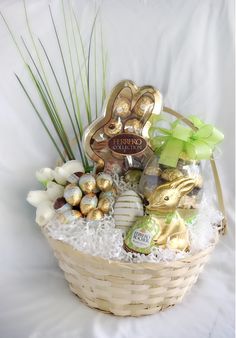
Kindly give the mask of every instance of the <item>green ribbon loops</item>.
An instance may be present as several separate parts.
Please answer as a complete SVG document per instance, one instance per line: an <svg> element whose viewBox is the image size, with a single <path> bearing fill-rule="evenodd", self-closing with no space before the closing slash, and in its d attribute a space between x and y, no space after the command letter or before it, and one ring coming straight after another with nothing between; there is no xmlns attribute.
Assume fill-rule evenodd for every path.
<svg viewBox="0 0 236 338"><path fill-rule="evenodd" d="M155 117L151 121L152 124L149 130L149 135L152 147L157 154L160 155L159 163L172 167L176 167L178 160L183 154L190 160L197 160L210 159L213 153L215 146L224 139L224 135L211 124L206 124L196 116L190 116L189 119L198 130L194 130L181 124L181 120L176 120L172 123L170 123L170 129L162 128L157 126L161 120L166 120L162 114Z"/></svg>

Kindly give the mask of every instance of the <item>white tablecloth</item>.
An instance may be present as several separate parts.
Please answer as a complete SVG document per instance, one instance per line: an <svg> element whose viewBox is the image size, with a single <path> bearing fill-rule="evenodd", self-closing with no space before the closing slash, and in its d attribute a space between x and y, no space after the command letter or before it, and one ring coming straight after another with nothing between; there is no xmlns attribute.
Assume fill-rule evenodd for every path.
<svg viewBox="0 0 236 338"><path fill-rule="evenodd" d="M1 137L0 148L0 224L0 337L5 338L63 338L81 337L86 338L135 337L188 338L232 338L234 334L234 223L234 111L233 72L234 66L233 43L233 0L169 0L123 1L105 0L98 3L103 20L105 41L109 56L108 75L108 90L117 82L125 78L133 79L138 85L151 84L159 88L163 92L165 104L185 114L199 114L205 121L214 123L225 133L225 141L221 148L223 152L217 161L222 181L229 223L228 235L222 238L211 259L192 291L184 300L182 304L151 316L139 318L118 318L89 308L83 304L70 292L51 250L34 221L35 211L25 200L28 190L40 188L34 177L34 172L41 167L54 165L57 156L50 142L16 81L13 72L17 72L27 81L24 68L2 22L0 24L0 133ZM50 48L51 42L51 28L46 1L33 0L27 2L33 29ZM1 0L0 7L15 32L20 35L26 34L22 1L13 0ZM86 35L88 18L90 23L94 12L94 2L79 0L73 4L77 7L82 27L82 33ZM56 17L60 6L60 1L51 1L53 11ZM54 47L50 51L52 56L58 52Z"/></svg>

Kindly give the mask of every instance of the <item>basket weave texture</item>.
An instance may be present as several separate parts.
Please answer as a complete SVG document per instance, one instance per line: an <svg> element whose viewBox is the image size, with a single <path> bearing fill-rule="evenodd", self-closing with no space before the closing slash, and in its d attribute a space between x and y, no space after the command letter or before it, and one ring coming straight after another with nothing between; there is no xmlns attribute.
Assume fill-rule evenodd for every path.
<svg viewBox="0 0 236 338"><path fill-rule="evenodd" d="M155 263L127 263L119 261L108 260L75 250L69 245L60 241L51 238L45 233L49 243L52 248L57 259L58 259L60 268L64 271L65 277L69 284L71 291L81 298L89 307L99 309L112 314L120 316L139 316L152 314L181 302L183 298L197 280L199 275L213 250L218 240L218 236L213 244L206 249L194 255L189 256L184 259L176 261Z"/></svg>

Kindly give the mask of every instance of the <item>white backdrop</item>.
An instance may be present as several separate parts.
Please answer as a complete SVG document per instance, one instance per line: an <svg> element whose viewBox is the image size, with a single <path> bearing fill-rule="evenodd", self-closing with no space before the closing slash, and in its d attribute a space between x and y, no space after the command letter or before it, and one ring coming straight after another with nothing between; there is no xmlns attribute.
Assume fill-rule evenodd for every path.
<svg viewBox="0 0 236 338"><path fill-rule="evenodd" d="M227 236L222 239L197 284L181 305L156 315L140 318L117 318L86 307L70 291L48 245L34 221L35 210L25 202L27 191L38 188L34 175L35 169L46 166L53 166L57 156L54 149L15 80L13 72L23 75L24 70L16 51L2 22L0 20L0 155L0 251L0 338L55 338L70 338L151 337L232 338L234 334L234 149L234 91L233 0L152 0L140 1L136 0L124 1L105 0L100 2L106 45L109 54L108 89L121 79L128 78L134 80L138 85L151 84L159 88L164 96L165 104L185 114L197 114L208 122L212 122L225 133L225 141L221 148L223 153L217 161L222 181L230 228ZM31 0L27 2L33 28L45 43L51 44L47 1ZM25 32L24 14L22 2L14 0L0 0L0 8L7 17L13 28L19 35ZM88 20L93 16L94 2L79 0L73 2L78 10L82 26L82 31L86 34ZM55 16L60 5L60 1L51 1Z"/></svg>

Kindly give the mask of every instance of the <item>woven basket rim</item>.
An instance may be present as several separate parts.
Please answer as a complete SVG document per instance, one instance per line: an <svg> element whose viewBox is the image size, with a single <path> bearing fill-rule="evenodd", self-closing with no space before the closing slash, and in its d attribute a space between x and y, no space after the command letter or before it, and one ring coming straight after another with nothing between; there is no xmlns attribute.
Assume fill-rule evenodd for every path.
<svg viewBox="0 0 236 338"><path fill-rule="evenodd" d="M195 260L197 260L203 256L205 256L211 253L215 247L219 239L219 234L217 231L215 235L214 241L210 243L208 247L194 254L181 259L171 261L157 262L125 262L120 260L106 259L100 256L96 256L91 254L87 252L84 252L72 247L70 244L66 243L61 240L55 239L52 237L43 229L42 231L44 235L47 239L49 243L53 241L53 245L50 245L55 249L56 246L60 252L64 252L69 253L73 256L77 256L86 257L87 260L90 259L97 262L99 264L108 264L118 265L121 267L132 269L135 267L135 269L154 269L162 267L182 266L184 264L189 264Z"/></svg>

